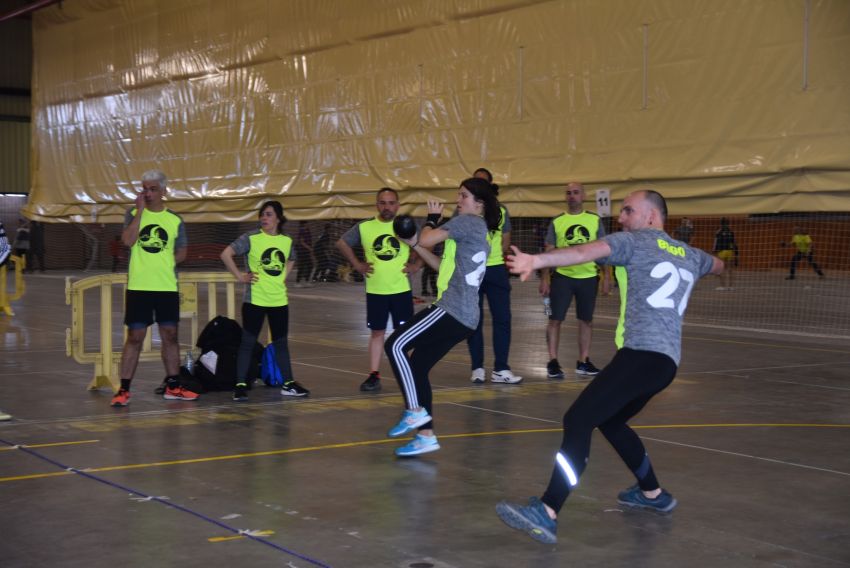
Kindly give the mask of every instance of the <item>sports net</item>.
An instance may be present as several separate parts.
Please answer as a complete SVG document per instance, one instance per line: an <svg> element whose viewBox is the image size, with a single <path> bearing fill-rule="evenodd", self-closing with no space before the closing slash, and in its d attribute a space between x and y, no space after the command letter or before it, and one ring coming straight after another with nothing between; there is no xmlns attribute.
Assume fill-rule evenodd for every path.
<svg viewBox="0 0 850 568"><path fill-rule="evenodd" d="M729 263L733 266L731 283L713 275L702 279L695 287L686 317L686 324L781 334L802 334L835 338L850 337L850 214L787 214L728 217L739 252ZM122 230L119 224L47 224L45 228L45 256L48 270L126 271L126 249L116 239ZM286 230L295 239L299 232L309 235L312 252L302 258L290 280L299 287L311 286L311 293L338 297L344 286L360 287L362 279L337 252L334 243L357 220L338 219L287 223ZM188 257L181 270L224 270L219 258L220 251L243 232L255 227L255 223L200 223L186 226L190 243ZM528 316L514 319L514 334L543 332L545 319L536 281L522 283L514 279L512 297L513 313ZM541 250L549 218L513 218L512 241L525 251ZM722 220L717 216L692 216L691 245L711 252ZM615 289L610 296L599 296L595 318L614 321L619 313L619 300ZM800 254L791 240L796 228L806 232L812 239L811 259L824 274L822 279L812 265L808 254ZM422 297L422 276L417 274L411 277L414 294ZM668 232L674 235L683 218L671 217L667 225ZM797 255L795 279L788 280L792 259ZM610 229L617 230L616 220L605 219ZM573 323L573 309L567 314L567 322ZM14 233L14 226L7 226L7 231ZM355 294L352 301L363 301Z"/></svg>

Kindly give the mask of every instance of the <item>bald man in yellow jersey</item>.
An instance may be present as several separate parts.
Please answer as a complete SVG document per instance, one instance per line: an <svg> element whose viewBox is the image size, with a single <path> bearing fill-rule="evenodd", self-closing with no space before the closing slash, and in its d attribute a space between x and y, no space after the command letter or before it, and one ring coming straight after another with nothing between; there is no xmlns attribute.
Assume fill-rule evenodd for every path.
<svg viewBox="0 0 850 568"><path fill-rule="evenodd" d="M369 342L370 373L359 389L365 392L376 392L381 390L379 366L383 349L388 318L392 316L394 328L398 328L413 317L413 298L408 274L421 269L422 261L414 254L415 262L410 262L411 248L394 233L393 221L400 207L398 192L389 188L382 188L376 194L376 207L378 214L373 218L362 221L351 228L337 241L336 247L357 272L365 277L367 301L367 327L371 330ZM357 258L353 246L362 246L365 260Z"/></svg>

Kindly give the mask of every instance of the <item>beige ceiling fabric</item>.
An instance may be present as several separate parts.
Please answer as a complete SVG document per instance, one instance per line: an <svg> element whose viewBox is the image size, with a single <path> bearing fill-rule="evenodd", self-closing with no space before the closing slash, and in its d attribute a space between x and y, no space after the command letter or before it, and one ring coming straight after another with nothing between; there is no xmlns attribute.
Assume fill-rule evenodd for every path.
<svg viewBox="0 0 850 568"><path fill-rule="evenodd" d="M513 216L549 216L563 209L563 184L578 179L590 190L607 187L615 201L636 188L653 187L665 193L675 214L850 211L850 6L845 0L751 0L744 2L569 0L556 1L416 0L357 2L346 0L205 0L67 0L34 15L32 189L26 215L54 222L121 222L146 169L161 168L169 177L168 205L190 222L249 220L265 198L281 197L291 219L357 218L373 213L374 191L383 185L400 190L407 212L421 213L427 196L452 199L459 182L482 165L492 171Z"/></svg>

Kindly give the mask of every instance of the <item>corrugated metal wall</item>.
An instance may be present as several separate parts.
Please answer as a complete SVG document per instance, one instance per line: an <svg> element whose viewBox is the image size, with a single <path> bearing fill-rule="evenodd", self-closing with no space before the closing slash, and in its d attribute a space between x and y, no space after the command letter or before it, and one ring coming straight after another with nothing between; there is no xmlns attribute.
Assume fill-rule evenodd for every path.
<svg viewBox="0 0 850 568"><path fill-rule="evenodd" d="M0 193L29 193L30 185L30 155L31 135L30 126L31 104L30 91L32 60L32 43L31 22L30 18L18 18L0 23Z"/></svg>
<svg viewBox="0 0 850 568"><path fill-rule="evenodd" d="M30 122L16 122L4 120L0 122L0 193L28 193L30 185Z"/></svg>

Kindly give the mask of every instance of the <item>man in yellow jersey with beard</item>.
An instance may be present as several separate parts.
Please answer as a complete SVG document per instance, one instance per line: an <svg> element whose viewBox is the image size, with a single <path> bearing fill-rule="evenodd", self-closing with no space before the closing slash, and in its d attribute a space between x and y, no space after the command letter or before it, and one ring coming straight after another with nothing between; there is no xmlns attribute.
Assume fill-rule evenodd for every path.
<svg viewBox="0 0 850 568"><path fill-rule="evenodd" d="M596 262L588 262L572 266L557 267L551 276L548 268L542 269L539 287L540 294L551 298L551 314L547 325L546 338L550 360L547 364L547 377L555 379L564 379L564 373L557 359L561 326L574 296L576 305L578 355L576 366L576 375L595 376L599 371L588 358L592 337L592 323L597 293L598 273ZM566 188L567 211L552 220L547 231L545 246L545 251L579 245L596 240L604 236L605 232L597 214L583 210L585 191L582 183L570 182ZM610 285L607 270L602 269L602 292L607 295Z"/></svg>
<svg viewBox="0 0 850 568"><path fill-rule="evenodd" d="M370 373L360 387L361 392L378 392L381 388L379 368L388 318L392 315L394 328L398 328L413 316L413 299L408 274L417 271L421 266L421 259L410 264L410 247L399 239L393 228L393 221L400 206L398 192L389 188L381 188L376 195L377 217L360 222L345 233L336 243L337 248L353 267L365 277L367 298L367 325L371 331L369 342ZM364 251L365 260L358 259L353 248L360 244Z"/></svg>
<svg viewBox="0 0 850 568"><path fill-rule="evenodd" d="M136 370L143 342L149 326L156 322L159 328L162 356L166 371L164 399L194 401L199 395L186 389L179 383L179 345L178 341L179 299L176 265L185 259L187 243L185 228L181 218L165 206L163 199L167 190L167 178L161 170L149 170L142 175L142 190L136 199L135 206L126 213L122 241L130 250L124 322L127 327L127 338L123 347L120 370L121 384L111 403L115 407L126 407L130 401L130 385Z"/></svg>

